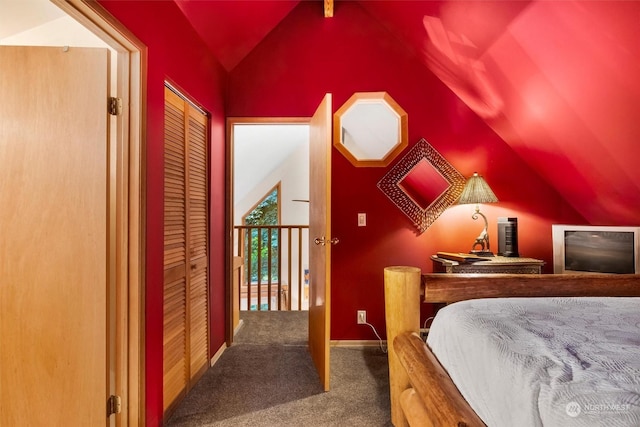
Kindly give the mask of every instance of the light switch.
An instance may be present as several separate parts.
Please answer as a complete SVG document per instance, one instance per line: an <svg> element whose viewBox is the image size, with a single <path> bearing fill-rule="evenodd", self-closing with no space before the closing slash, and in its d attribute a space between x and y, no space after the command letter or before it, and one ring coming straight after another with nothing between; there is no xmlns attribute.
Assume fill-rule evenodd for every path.
<svg viewBox="0 0 640 427"><path fill-rule="evenodd" d="M363 227L366 226L366 213L358 213L358 225L359 227Z"/></svg>

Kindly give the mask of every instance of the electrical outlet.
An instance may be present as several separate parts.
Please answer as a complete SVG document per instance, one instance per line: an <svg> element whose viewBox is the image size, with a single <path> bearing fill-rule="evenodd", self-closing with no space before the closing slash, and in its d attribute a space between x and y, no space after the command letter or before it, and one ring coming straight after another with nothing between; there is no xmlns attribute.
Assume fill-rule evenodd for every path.
<svg viewBox="0 0 640 427"><path fill-rule="evenodd" d="M364 310L358 310L357 313L357 324L365 324L366 322L366 311Z"/></svg>

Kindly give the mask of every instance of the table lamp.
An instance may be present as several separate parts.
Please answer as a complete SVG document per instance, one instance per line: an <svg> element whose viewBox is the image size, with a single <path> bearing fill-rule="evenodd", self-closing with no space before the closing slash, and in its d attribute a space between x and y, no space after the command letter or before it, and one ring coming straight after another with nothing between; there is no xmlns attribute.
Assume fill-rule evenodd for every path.
<svg viewBox="0 0 640 427"><path fill-rule="evenodd" d="M484 220L484 228L473 244L470 253L480 256L494 256L490 249L488 230L488 224L486 216L480 212L479 203L494 203L499 201L485 180L475 171L473 175L467 180L465 186L459 199L458 204L476 204L475 213L471 216L476 221L480 215Z"/></svg>

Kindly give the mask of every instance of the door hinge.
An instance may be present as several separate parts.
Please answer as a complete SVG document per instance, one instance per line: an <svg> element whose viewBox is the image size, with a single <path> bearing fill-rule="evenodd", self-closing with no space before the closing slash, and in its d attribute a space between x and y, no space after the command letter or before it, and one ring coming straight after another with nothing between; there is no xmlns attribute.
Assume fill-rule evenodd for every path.
<svg viewBox="0 0 640 427"><path fill-rule="evenodd" d="M121 98L113 97L109 97L108 102L108 111L110 115L117 116L122 114L123 107L122 104L122 100Z"/></svg>
<svg viewBox="0 0 640 427"><path fill-rule="evenodd" d="M112 395L108 398L107 405L107 417L108 417L115 414L119 414L121 411L121 397L116 395Z"/></svg>

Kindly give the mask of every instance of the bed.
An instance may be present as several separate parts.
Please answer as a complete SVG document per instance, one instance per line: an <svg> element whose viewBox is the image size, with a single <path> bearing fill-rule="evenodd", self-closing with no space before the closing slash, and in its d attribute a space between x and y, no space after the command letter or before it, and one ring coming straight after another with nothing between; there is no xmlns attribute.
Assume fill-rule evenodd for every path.
<svg viewBox="0 0 640 427"><path fill-rule="evenodd" d="M384 272L392 424L396 426L451 426L552 425L594 425L621 426L640 425L640 298L640 275L494 275L422 274L416 267L387 267ZM421 301L449 304L438 312L426 343L419 337Z"/></svg>

